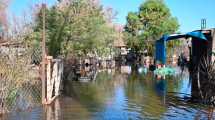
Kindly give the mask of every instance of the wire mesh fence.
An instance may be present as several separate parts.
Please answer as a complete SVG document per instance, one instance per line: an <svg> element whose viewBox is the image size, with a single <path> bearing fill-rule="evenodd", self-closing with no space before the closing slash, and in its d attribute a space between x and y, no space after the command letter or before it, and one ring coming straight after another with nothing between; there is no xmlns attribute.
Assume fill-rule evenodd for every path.
<svg viewBox="0 0 215 120"><path fill-rule="evenodd" d="M27 46L24 44L12 44L8 43L10 44L4 45L5 46L0 45L0 114L14 111L18 110L19 111L31 109L33 107L40 104L41 102L41 88L42 84L40 78L40 69L41 55L41 51L40 47L31 47Z"/></svg>

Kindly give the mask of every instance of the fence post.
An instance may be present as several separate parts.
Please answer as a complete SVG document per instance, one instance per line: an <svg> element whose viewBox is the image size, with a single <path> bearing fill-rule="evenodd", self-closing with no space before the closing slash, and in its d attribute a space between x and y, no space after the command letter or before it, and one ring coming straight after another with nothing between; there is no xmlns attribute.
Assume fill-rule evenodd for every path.
<svg viewBox="0 0 215 120"><path fill-rule="evenodd" d="M47 66L46 73L47 77L46 78L46 100L47 104L51 103L52 101L52 97L53 93L52 95L54 82L53 77L53 60L52 56L47 56Z"/></svg>
<svg viewBox="0 0 215 120"><path fill-rule="evenodd" d="M42 77L41 75L42 81L42 102L43 104L46 103L46 72L45 68L46 60L46 50L45 52L46 42L45 44L46 39L45 36L46 38L45 31L45 15L46 17L45 12L46 6L47 5L43 4L42 5L43 13L42 11L43 19L43 25L42 40Z"/></svg>

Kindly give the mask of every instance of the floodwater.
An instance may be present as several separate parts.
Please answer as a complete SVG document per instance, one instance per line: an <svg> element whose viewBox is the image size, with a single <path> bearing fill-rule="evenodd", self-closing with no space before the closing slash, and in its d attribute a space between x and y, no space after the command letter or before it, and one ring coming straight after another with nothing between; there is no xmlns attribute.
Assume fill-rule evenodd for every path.
<svg viewBox="0 0 215 120"><path fill-rule="evenodd" d="M197 120L206 119L213 119L214 115L213 113L213 109L208 106L197 103L193 103L189 101L191 96L191 83L189 80L189 75L185 73L179 74L175 76L156 79L152 73L145 74L131 73L123 73L119 71L115 70L107 70L98 72L96 79L94 81L86 82L71 81L67 81L64 91L64 95L57 99L52 105L44 107L38 107L26 112L18 112L9 114L5 119L24 120L41 120L39 119L46 120L135 120L150 119L154 120L158 119L167 120L188 120L193 119Z"/></svg>

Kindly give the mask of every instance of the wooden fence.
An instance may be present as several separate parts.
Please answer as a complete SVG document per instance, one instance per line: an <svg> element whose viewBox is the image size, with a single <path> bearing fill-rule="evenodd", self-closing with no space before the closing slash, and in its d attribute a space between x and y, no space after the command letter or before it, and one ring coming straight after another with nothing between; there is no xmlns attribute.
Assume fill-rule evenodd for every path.
<svg viewBox="0 0 215 120"><path fill-rule="evenodd" d="M63 61L60 59L53 59L53 58L49 56L47 57L46 74L46 104L48 104L52 103L52 102L56 97L60 95L60 91L62 90L62 86L63 72Z"/></svg>

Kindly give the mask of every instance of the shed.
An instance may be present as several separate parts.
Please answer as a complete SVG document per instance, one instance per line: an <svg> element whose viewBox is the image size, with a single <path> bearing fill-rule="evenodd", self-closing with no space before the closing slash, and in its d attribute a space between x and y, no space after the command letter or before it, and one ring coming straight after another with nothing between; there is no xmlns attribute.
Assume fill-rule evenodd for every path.
<svg viewBox="0 0 215 120"><path fill-rule="evenodd" d="M192 39L192 41L200 41L198 42L203 43L207 41L207 40L206 36L201 32L203 31L192 31L194 32L190 32L185 34L178 34L168 35L164 35L163 37L156 41L156 61L160 61L161 63L166 64L166 42L170 41L171 40L182 38L187 38L191 37ZM193 47L193 44L192 45Z"/></svg>

